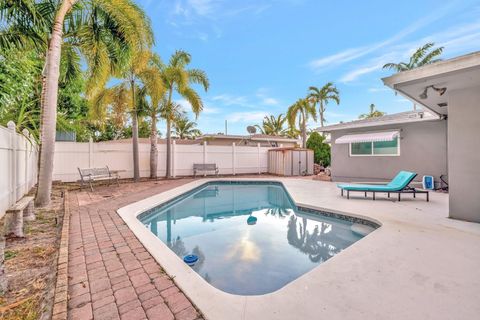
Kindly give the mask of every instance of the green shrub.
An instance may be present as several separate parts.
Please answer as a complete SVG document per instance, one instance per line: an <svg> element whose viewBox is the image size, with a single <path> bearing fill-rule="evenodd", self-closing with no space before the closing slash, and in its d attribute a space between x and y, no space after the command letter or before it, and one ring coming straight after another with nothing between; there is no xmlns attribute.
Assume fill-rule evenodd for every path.
<svg viewBox="0 0 480 320"><path fill-rule="evenodd" d="M314 152L314 162L318 164L322 165L326 167L330 165L330 146L324 142L325 137L317 132L312 132L307 141L306 146L308 149L312 149Z"/></svg>

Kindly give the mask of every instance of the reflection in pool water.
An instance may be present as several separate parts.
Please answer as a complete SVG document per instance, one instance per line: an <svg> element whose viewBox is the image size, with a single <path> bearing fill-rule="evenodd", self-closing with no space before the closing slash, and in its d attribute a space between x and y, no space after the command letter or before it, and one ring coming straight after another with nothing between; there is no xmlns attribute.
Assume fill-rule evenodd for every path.
<svg viewBox="0 0 480 320"><path fill-rule="evenodd" d="M192 268L208 282L219 289L232 294L249 295L265 294L277 290L331 257L361 238L350 230L351 223L346 221L303 212L296 209L282 186L270 183L258 184L231 184L220 183L207 185L183 197L169 205L161 207L140 216L140 221L144 224L174 252L181 258L188 254L195 254L200 258ZM247 223L250 216L257 219L255 224Z"/></svg>

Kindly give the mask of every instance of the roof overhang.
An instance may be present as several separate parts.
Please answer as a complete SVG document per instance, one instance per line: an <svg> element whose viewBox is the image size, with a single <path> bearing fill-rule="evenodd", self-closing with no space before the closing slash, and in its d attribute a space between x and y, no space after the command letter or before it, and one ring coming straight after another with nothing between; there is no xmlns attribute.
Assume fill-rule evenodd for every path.
<svg viewBox="0 0 480 320"><path fill-rule="evenodd" d="M410 100L429 109L439 115L444 115L448 114L448 100L449 92L456 90L477 86L480 82L480 52L475 52L470 54L439 62L414 69L398 73L382 79L385 85L391 88ZM432 86L439 89L446 88L446 92L440 96L438 91L433 89ZM427 97L421 97L426 91Z"/></svg>

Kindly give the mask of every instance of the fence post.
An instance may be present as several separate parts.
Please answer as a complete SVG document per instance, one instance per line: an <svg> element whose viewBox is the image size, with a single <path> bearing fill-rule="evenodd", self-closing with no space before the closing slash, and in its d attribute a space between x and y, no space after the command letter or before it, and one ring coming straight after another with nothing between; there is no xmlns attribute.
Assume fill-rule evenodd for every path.
<svg viewBox="0 0 480 320"><path fill-rule="evenodd" d="M10 154L11 152L10 161L10 173L11 171L10 180L10 201L9 205L15 204L17 197L17 161L16 138L16 133L15 124L12 120L7 123L7 126L10 131Z"/></svg>
<svg viewBox="0 0 480 320"><path fill-rule="evenodd" d="M203 163L205 164L207 161L207 141L204 141L203 144Z"/></svg>
<svg viewBox="0 0 480 320"><path fill-rule="evenodd" d="M28 151L30 142L29 140L30 138L29 132L26 128L22 130L22 132L25 138L25 173L24 171L25 177L24 176L25 182L25 189L24 194L28 193L29 189L29 177L28 173L29 163L29 155L28 157L29 152Z"/></svg>
<svg viewBox="0 0 480 320"><path fill-rule="evenodd" d="M257 160L258 170L258 174L261 174L261 170L260 157L260 143L257 143Z"/></svg>
<svg viewBox="0 0 480 320"><path fill-rule="evenodd" d="M89 168L93 168L93 139L91 136L89 139L89 162L88 166Z"/></svg>
<svg viewBox="0 0 480 320"><path fill-rule="evenodd" d="M176 150L176 143L175 139L172 139L172 146L171 159L172 169L171 167L172 173L172 177L174 178L176 177L175 170L176 172L175 168Z"/></svg>
<svg viewBox="0 0 480 320"><path fill-rule="evenodd" d="M235 175L236 175L236 145L234 141L232 144L232 174Z"/></svg>

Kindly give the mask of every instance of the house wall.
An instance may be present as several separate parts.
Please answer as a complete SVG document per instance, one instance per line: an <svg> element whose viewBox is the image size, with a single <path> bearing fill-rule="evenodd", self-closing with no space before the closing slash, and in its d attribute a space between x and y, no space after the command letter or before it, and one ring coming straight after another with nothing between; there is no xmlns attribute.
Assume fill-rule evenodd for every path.
<svg viewBox="0 0 480 320"><path fill-rule="evenodd" d="M448 105L449 112L448 117L448 152L449 160L448 164L449 172L449 216L453 218L470 221L480 222L480 107L480 86L460 90L450 91Z"/></svg>
<svg viewBox="0 0 480 320"><path fill-rule="evenodd" d="M400 169L419 173L415 181L421 181L423 175L432 175L438 183L440 175L447 174L447 121L438 120L374 127L332 131L332 152L331 168L333 181L374 181L389 181ZM335 140L343 135L378 131L400 130L400 156L349 156L349 144L335 144Z"/></svg>

